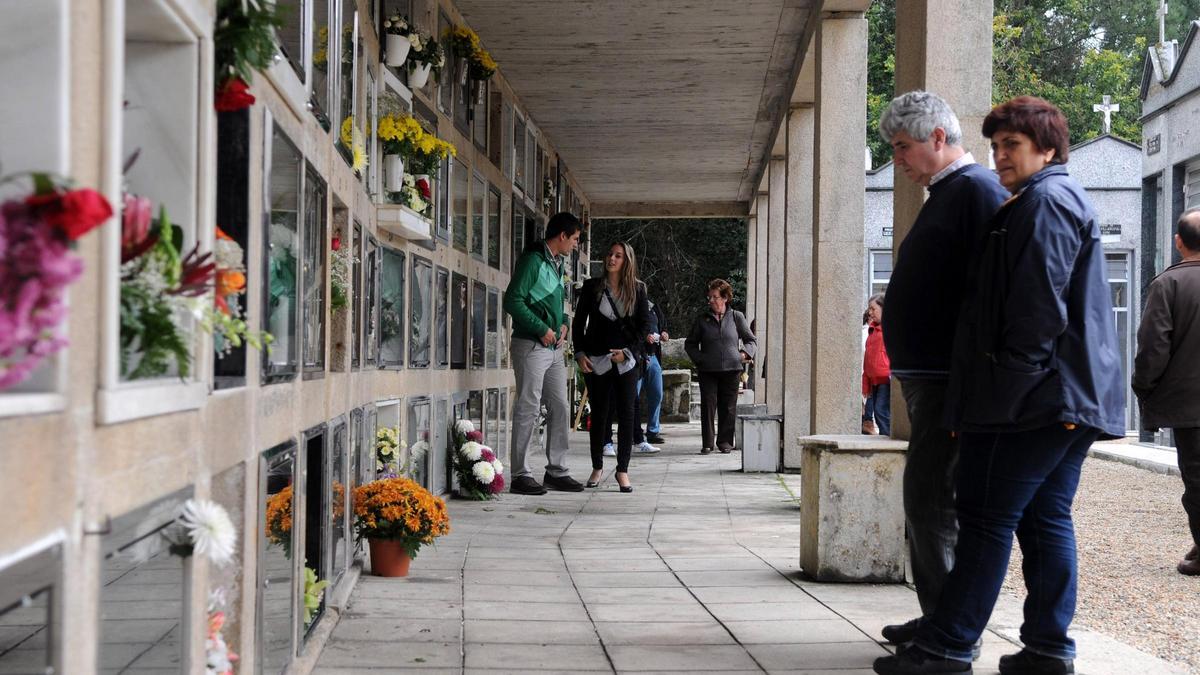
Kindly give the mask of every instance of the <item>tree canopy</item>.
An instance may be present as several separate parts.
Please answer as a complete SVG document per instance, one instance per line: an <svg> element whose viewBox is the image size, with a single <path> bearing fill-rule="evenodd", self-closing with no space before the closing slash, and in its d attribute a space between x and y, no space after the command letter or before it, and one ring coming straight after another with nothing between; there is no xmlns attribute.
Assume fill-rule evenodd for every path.
<svg viewBox="0 0 1200 675"><path fill-rule="evenodd" d="M1073 144L1101 135L1104 117L1091 108L1107 94L1121 109L1112 115L1112 134L1140 144L1141 137L1139 86L1147 46L1158 41L1157 1L1153 0L995 0L993 27L993 60L992 103L997 104L1020 95L1036 95L1058 106L1067 117ZM891 160L891 148L878 136L878 118L894 95L895 0L876 0L868 12L870 36L868 51L868 141L876 167ZM1166 39L1184 40L1191 20L1200 18L1200 0L1171 0L1166 23ZM947 26L946 39L954 39L953 30Z"/></svg>

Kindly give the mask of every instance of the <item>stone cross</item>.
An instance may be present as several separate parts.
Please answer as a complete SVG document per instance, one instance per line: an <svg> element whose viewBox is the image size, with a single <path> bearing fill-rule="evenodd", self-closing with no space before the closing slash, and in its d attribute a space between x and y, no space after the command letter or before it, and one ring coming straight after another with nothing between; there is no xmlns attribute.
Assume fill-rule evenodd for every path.
<svg viewBox="0 0 1200 675"><path fill-rule="evenodd" d="M1103 104L1093 104L1093 112L1103 112L1104 116L1103 131L1104 135L1110 133L1111 125L1111 113L1115 112L1119 112L1120 108L1119 104L1111 104L1111 95L1102 95Z"/></svg>
<svg viewBox="0 0 1200 675"><path fill-rule="evenodd" d="M1168 11L1168 3L1164 0L1160 0L1159 6L1156 11L1159 27L1159 44L1165 44L1165 24Z"/></svg>

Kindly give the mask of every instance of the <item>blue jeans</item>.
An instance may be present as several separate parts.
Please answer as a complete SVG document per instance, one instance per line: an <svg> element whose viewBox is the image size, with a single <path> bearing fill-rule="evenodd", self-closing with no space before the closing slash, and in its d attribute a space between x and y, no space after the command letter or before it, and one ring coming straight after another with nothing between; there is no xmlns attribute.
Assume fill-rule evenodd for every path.
<svg viewBox="0 0 1200 675"><path fill-rule="evenodd" d="M649 355L642 379L638 383L638 393L640 397L643 385L647 387L646 403L647 409L647 417L646 434L657 434L661 432L660 421L661 406L663 395L662 370L658 358L654 355Z"/></svg>
<svg viewBox="0 0 1200 675"><path fill-rule="evenodd" d="M914 643L931 654L970 662L973 647L987 625L1007 570L1015 531L1023 556L1022 570L1027 591L1020 637L1026 648L1035 653L1062 659L1074 659L1075 643L1066 633L1075 611L1077 580L1077 557L1071 510L1084 458L1100 431L1083 427L1069 430L1059 423L1036 430L1011 433L962 433L956 499L959 527L954 566L947 578L934 614L922 623Z"/></svg>
<svg viewBox="0 0 1200 675"><path fill-rule="evenodd" d="M881 435L890 435L890 383L884 383L871 387L865 403L863 421L869 421L872 415Z"/></svg>

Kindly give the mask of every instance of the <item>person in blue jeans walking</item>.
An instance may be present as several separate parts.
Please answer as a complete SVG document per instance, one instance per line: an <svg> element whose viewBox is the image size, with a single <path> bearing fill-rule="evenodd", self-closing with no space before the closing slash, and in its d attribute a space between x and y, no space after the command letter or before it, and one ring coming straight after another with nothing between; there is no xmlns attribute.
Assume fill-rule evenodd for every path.
<svg viewBox="0 0 1200 675"><path fill-rule="evenodd" d="M1071 510L1085 456L1094 440L1124 436L1124 386L1097 216L1082 186L1067 174L1068 131L1065 117L1056 107L1038 98L1022 96L995 107L983 121L983 134L990 139L1000 183L1014 195L998 210L975 268L977 277L959 318L946 401L946 423L962 437L955 487L959 529L954 562L932 614L921 619L911 646L875 661L873 670L884 675L972 672L972 649L986 627L1007 571L1014 532L1021 547L1027 596L1020 636L1024 649L999 660L1001 674L1073 673L1076 648L1067 631L1075 611L1077 580L1076 546Z"/></svg>

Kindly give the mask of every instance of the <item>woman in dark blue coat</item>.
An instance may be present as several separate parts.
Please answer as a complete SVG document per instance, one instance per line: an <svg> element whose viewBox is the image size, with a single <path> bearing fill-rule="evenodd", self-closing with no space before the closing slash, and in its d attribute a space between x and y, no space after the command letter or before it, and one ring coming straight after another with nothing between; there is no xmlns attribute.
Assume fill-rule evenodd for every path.
<svg viewBox="0 0 1200 675"><path fill-rule="evenodd" d="M991 139L999 182L1013 194L994 217L987 243L977 258L977 276L957 329L946 420L962 437L956 489L959 531L954 564L934 613L922 622L913 646L874 664L878 673L970 672L973 647L985 628L1007 571L1014 531L1022 551L1027 597L1021 635L1025 648L1000 660L1000 673L1072 673L1076 646L1066 633L1075 611L1077 569L1071 507L1088 449L1097 439L1124 436L1124 390L1102 246L1094 210L1082 187L1067 174L1068 132L1065 117L1053 105L1034 97L1019 97L994 108L984 121L983 134Z"/></svg>

